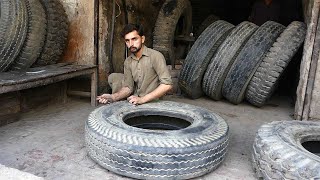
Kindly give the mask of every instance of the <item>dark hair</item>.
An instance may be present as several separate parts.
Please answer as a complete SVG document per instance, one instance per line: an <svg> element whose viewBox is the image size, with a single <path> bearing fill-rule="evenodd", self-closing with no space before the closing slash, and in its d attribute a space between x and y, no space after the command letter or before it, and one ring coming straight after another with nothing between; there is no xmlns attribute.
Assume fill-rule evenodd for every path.
<svg viewBox="0 0 320 180"><path fill-rule="evenodd" d="M129 32L137 31L140 36L143 36L144 34L143 30L143 26L139 24L127 24L123 29L121 33L121 37L123 37L124 38L126 34L131 33Z"/></svg>

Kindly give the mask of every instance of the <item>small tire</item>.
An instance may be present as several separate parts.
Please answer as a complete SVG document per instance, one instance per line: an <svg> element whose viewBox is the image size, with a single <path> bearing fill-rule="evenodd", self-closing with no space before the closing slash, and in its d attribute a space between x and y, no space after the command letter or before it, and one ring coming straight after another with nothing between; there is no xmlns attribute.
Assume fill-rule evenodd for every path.
<svg viewBox="0 0 320 180"><path fill-rule="evenodd" d="M310 142L316 142L313 147L317 147L318 153L320 153L319 147L320 141L320 122L305 121L277 121L262 126L258 131L253 146L252 161L254 170L258 178L262 178L267 180L272 179L297 179L301 180L308 179L320 179L320 155L317 155L304 148L303 143Z"/></svg>
<svg viewBox="0 0 320 180"><path fill-rule="evenodd" d="M234 104L238 104L244 99L246 90L249 83L254 73L259 66L265 53L267 53L270 48L280 34L285 28L284 26L278 23L272 21L268 21L258 28L246 43L236 58L227 75L223 84L222 91L222 95L227 99Z"/></svg>
<svg viewBox="0 0 320 180"><path fill-rule="evenodd" d="M219 116L205 109L187 104L166 101L154 102L136 106L124 101L122 101L98 108L91 113L85 125L85 140L89 156L100 165L105 168L118 174L134 178L143 179L185 179L200 176L209 172L215 169L221 164L225 157L227 151L229 131L227 123Z"/></svg>
<svg viewBox="0 0 320 180"><path fill-rule="evenodd" d="M281 75L299 48L302 44L305 38L306 32L306 25L302 22L295 21L290 24L287 27L280 35L269 51L266 55L263 60L254 74L248 86L246 93L246 100L252 104L258 107L263 106L272 95L276 87L278 81Z"/></svg>
<svg viewBox="0 0 320 180"><path fill-rule="evenodd" d="M220 100L222 96L221 89L226 76L229 70L235 59L243 47L246 42L250 37L256 30L258 26L250 22L244 21L235 27L221 45L211 60L208 66L203 79L202 86L204 93L210 97L215 100Z"/></svg>
<svg viewBox="0 0 320 180"><path fill-rule="evenodd" d="M207 27L195 42L191 48L185 60L181 70L178 83L182 91L186 93L190 97L194 99L201 97L203 95L202 86L202 80L205 72L210 61L212 57L215 53L218 48L225 39L229 34L234 27L234 25L222 20L218 20L213 23Z"/></svg>

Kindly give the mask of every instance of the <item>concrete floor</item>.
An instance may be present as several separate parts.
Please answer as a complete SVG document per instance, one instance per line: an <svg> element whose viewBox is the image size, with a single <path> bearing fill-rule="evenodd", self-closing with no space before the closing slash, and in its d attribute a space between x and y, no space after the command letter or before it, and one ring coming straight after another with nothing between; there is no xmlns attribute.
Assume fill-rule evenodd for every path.
<svg viewBox="0 0 320 180"><path fill-rule="evenodd" d="M31 112L23 114L20 121L0 128L0 164L26 172L47 179L86 179L84 180L93 179L120 180L129 179L112 173L104 169L98 165L87 156L86 149L84 142L84 124L90 112L96 108L90 106L90 101L86 99L69 98L67 104L53 105L48 107L36 109ZM218 114L226 120L230 127L229 151L223 164L216 170L204 176L197 178L198 180L225 179L244 179L246 180L255 179L250 160L252 143L256 132L261 125L276 120L287 120L292 119L293 107L285 97L275 97L270 104L262 108L256 108L246 103L238 105L233 105L225 101L216 102L205 97L195 100L177 96L168 96L163 99L179 102L182 102L199 106L206 108Z"/></svg>

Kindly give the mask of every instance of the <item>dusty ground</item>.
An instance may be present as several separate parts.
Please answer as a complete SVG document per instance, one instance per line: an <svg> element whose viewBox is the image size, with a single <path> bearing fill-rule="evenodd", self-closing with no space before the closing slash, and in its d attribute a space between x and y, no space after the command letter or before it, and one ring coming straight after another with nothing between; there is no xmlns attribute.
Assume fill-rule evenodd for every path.
<svg viewBox="0 0 320 180"><path fill-rule="evenodd" d="M102 168L88 157L84 143L84 124L87 119L88 115L94 108L90 106L90 101L87 99L82 99L70 98L68 103L63 105L54 105L44 108L35 109L34 111L23 114L20 121L0 128L0 164L39 176L48 179L91 179L122 180L127 178L114 174ZM189 99L177 96L169 96L164 99L168 100L187 103L203 107L215 112L221 116L226 120L230 127L229 151L225 161L217 170L197 179L205 180L214 179L244 179L246 180L255 179L254 173L251 167L250 157L252 145L256 131L262 124L276 120L287 120L292 119L293 108L288 99L281 97L274 98L270 104L262 108L256 108L246 103L239 105L233 105L225 101L216 102L204 97L196 100Z"/></svg>

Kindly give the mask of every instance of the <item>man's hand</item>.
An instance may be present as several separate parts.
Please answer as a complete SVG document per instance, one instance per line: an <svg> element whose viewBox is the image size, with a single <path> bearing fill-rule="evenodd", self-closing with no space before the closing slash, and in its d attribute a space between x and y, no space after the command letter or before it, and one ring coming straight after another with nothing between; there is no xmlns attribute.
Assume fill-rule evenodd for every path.
<svg viewBox="0 0 320 180"><path fill-rule="evenodd" d="M145 103L145 102L143 98L144 97L140 97L132 95L133 96L128 97L127 100L131 103L135 105L137 105Z"/></svg>
<svg viewBox="0 0 320 180"><path fill-rule="evenodd" d="M99 96L97 96L97 100L100 102L98 103L107 104L114 102L114 100L111 94L103 94Z"/></svg>

